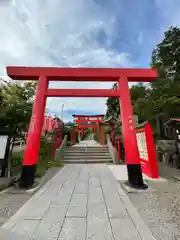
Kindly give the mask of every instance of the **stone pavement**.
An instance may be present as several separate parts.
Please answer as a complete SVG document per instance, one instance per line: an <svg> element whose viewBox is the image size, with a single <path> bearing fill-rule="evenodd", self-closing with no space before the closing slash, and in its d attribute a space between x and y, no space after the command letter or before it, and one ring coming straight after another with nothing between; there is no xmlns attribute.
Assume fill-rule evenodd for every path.
<svg viewBox="0 0 180 240"><path fill-rule="evenodd" d="M102 164L90 165L66 165L53 179L48 182L6 223L0 228L0 239L15 240L91 240L152 240L154 239L149 229L140 218L136 210L123 190L117 182L106 165Z"/></svg>

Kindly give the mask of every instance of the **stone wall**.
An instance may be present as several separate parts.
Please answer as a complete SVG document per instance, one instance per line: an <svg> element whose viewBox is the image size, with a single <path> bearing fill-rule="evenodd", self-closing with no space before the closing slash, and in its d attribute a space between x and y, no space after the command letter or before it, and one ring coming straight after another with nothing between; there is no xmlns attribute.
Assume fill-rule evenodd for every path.
<svg viewBox="0 0 180 240"><path fill-rule="evenodd" d="M169 164L172 160L170 159L172 158L176 155L176 151L175 140L158 140L156 146L157 153L158 157L158 160L163 160L161 161L165 164Z"/></svg>

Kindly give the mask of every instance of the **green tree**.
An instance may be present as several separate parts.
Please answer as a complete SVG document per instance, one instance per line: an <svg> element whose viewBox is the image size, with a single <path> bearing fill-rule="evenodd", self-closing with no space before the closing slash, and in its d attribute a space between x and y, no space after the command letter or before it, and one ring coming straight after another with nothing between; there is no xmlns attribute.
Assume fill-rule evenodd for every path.
<svg viewBox="0 0 180 240"><path fill-rule="evenodd" d="M131 100L133 108L133 110L134 114L138 115L139 121L145 121L147 116L149 116L151 113L147 107L148 103L149 105L148 99L149 101L149 97L151 94L151 89L148 88L148 86L142 84L142 83L138 83L140 84L134 85L130 88L131 98Z"/></svg>
<svg viewBox="0 0 180 240"><path fill-rule="evenodd" d="M119 98L109 97L107 100L106 104L107 106L106 117L108 118L112 116L115 117L119 117L120 113ZM117 89L117 84L115 83L112 88L115 89Z"/></svg>
<svg viewBox="0 0 180 240"><path fill-rule="evenodd" d="M161 41L153 51L152 56L152 67L156 67L159 71L159 75L161 76L161 81L155 82L155 86L157 82L158 85L164 81L165 85L170 85L172 81L179 81L180 73L180 29L176 27L170 27L164 34L164 38L162 42Z"/></svg>
<svg viewBox="0 0 180 240"><path fill-rule="evenodd" d="M130 89L131 98L134 114L137 114L141 122L145 120L145 114L149 113L149 111L146 107L147 105L148 97L150 94L150 89L142 84L136 84L138 85L133 85ZM108 98L106 103L107 105L107 109L106 116L108 117L112 116L119 117L120 111L119 102L119 98L115 98L109 97L111 98ZM118 86L115 84L114 83L113 88L115 88Z"/></svg>
<svg viewBox="0 0 180 240"><path fill-rule="evenodd" d="M151 99L152 99L152 103L156 108L156 113L160 113L164 112L170 116L179 116L180 114L180 56L180 29L176 27L170 27L164 34L164 39L157 46L153 51L152 58L152 67L157 68L158 72L158 76L156 80L151 85L152 90L152 94Z"/></svg>
<svg viewBox="0 0 180 240"><path fill-rule="evenodd" d="M23 83L25 84L20 84L9 82L0 85L0 103L1 107L0 116L0 130L1 130L6 127L10 129L12 131L16 132L16 134L21 134L25 131L27 130L29 122L31 116L33 101L33 96L34 98L36 84L31 82Z"/></svg>

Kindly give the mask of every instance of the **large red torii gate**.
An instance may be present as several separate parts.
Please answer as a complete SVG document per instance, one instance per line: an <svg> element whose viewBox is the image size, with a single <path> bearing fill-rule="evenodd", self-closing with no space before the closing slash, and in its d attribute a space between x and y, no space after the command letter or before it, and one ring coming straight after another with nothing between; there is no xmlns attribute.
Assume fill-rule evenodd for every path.
<svg viewBox="0 0 180 240"><path fill-rule="evenodd" d="M9 77L15 80L33 80L38 81L36 92L28 134L27 142L23 162L20 184L21 187L28 187L33 186L40 145L40 139L43 123L46 100L47 97L120 97L120 103L122 126L125 148L126 161L128 174L128 179L129 183L132 187L141 188L145 187L142 176L140 161L137 142L131 102L128 84L128 82L151 82L156 78L157 74L155 69L124 69L89 68L67 68L45 67L19 67L9 66L7 69L7 73ZM99 81L106 82L118 82L118 89L52 89L48 89L49 81L91 81L95 82Z"/></svg>

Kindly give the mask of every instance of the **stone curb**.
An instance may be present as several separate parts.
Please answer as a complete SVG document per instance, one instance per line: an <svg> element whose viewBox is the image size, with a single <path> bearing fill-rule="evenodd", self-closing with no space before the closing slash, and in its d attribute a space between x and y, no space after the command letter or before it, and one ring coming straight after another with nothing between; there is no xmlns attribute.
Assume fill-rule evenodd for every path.
<svg viewBox="0 0 180 240"><path fill-rule="evenodd" d="M149 228L142 219L139 214L137 210L131 202L129 198L124 189L122 189L122 188L116 180L117 184L118 194L119 194L121 201L122 199L123 204L125 207L137 230L138 230L140 237L144 240L156 240L156 239L153 235Z"/></svg>

